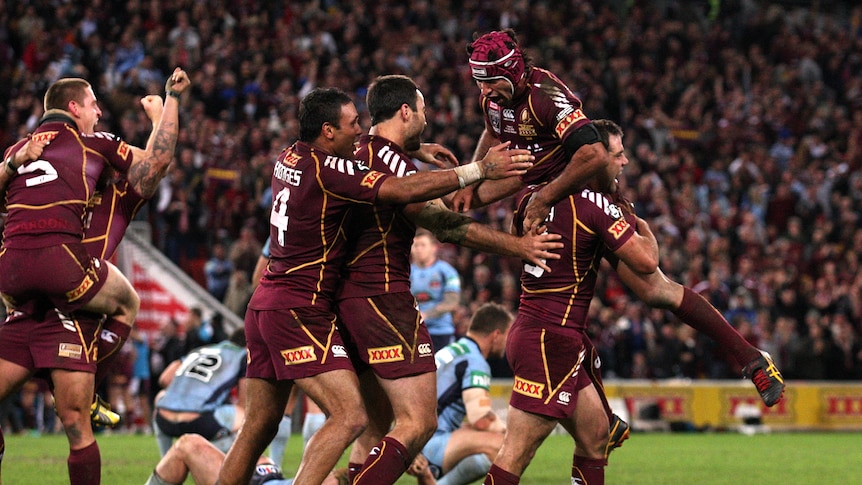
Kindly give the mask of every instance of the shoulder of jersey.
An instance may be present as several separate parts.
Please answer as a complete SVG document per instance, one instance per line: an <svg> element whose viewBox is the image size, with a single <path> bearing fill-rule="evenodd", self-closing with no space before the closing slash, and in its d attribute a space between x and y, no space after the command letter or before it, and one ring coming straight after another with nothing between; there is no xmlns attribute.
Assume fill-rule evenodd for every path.
<svg viewBox="0 0 862 485"><path fill-rule="evenodd" d="M106 132L95 132L91 134L81 134L82 137L93 138L99 138L117 141L119 141L120 137L112 133Z"/></svg>
<svg viewBox="0 0 862 485"><path fill-rule="evenodd" d="M585 188L580 193L579 198L586 200L593 204L606 213L611 217L615 219L619 219L623 217L623 213L616 203L610 200L605 194L591 190L592 189Z"/></svg>

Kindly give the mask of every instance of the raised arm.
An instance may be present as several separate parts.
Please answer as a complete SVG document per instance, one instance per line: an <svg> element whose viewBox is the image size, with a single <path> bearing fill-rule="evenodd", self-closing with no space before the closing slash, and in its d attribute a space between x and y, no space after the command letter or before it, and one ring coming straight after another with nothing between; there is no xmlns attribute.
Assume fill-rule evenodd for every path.
<svg viewBox="0 0 862 485"><path fill-rule="evenodd" d="M134 159L127 175L129 182L139 195L146 198L151 198L157 189L160 181L166 173L167 169L173 158L179 131L179 97L190 85L189 77L182 69L176 68L166 83L166 96L160 118L144 149L132 147ZM148 116L155 122L152 117L154 113L147 111Z"/></svg>

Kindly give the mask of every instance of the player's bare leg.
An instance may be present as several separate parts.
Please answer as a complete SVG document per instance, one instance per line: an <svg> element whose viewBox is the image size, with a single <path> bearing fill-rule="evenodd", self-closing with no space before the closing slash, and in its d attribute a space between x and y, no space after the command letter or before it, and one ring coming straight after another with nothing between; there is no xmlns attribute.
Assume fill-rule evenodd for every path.
<svg viewBox="0 0 862 485"><path fill-rule="evenodd" d="M100 484L101 466L100 454L93 433L90 420L90 409L94 388L94 374L85 372L54 369L51 373L51 378L54 384L54 395L56 412L64 427L69 442L70 452L68 463L70 478L72 485L83 484Z"/></svg>
<svg viewBox="0 0 862 485"><path fill-rule="evenodd" d="M462 427L453 432L448 442L444 453L443 470L444 475L460 461L469 456L480 453L486 455L492 461L501 448L503 441L504 435L498 432L482 431Z"/></svg>
<svg viewBox="0 0 862 485"><path fill-rule="evenodd" d="M348 465L351 482L358 475L372 448L379 443L391 428L394 417L391 406L385 392L378 381L376 375L370 370L359 375L360 392L368 414L368 425L364 431L353 443L349 457Z"/></svg>
<svg viewBox="0 0 862 485"><path fill-rule="evenodd" d="M211 485L215 483L222 463L225 458L224 454L217 448L200 435L192 434L187 434L180 437L167 453L159 462L155 468L154 473L162 482L173 483L183 483L190 473L196 485ZM151 479L155 484L160 482Z"/></svg>
<svg viewBox="0 0 862 485"><path fill-rule="evenodd" d="M117 321L132 327L140 306L140 299L129 281L114 265L101 259L101 264L107 264L109 269L107 280L98 293L85 305L80 309L97 313L104 314Z"/></svg>
<svg viewBox="0 0 862 485"><path fill-rule="evenodd" d="M218 484L223 485L245 485L249 483L255 464L276 433L278 425L283 413L293 382L256 378L248 378L246 385L246 406L255 412L247 413L236 439L227 454L220 470Z"/></svg>
<svg viewBox="0 0 862 485"><path fill-rule="evenodd" d="M520 477L534 456L536 451L543 441L555 428L557 421L552 419L523 411L509 405L507 417L507 430L504 436L503 443L491 469L484 483L508 483L498 479L496 474L502 472L515 477ZM493 475L495 481L489 481Z"/></svg>
<svg viewBox="0 0 862 485"><path fill-rule="evenodd" d="M372 450L372 455L376 450L378 456L369 456L356 480L354 485L394 483L406 470L436 429L437 424L436 407L436 373L431 372L397 379L377 379L388 397L392 407L395 425Z"/></svg>
<svg viewBox="0 0 862 485"><path fill-rule="evenodd" d="M328 418L308 442L294 480L294 485L319 484L324 480L337 463L346 448L360 435L367 425L368 419L358 389L359 384L355 372L346 370L334 370L311 377L297 380L296 384L309 397L316 402Z"/></svg>
<svg viewBox="0 0 862 485"><path fill-rule="evenodd" d="M602 400L594 386L590 385L580 390L578 394L577 405L572 419L560 421L563 426L575 440L576 444L573 460L572 477L581 479L585 483L595 484L599 485L604 483L604 470L607 464L606 449L609 436L609 419Z"/></svg>

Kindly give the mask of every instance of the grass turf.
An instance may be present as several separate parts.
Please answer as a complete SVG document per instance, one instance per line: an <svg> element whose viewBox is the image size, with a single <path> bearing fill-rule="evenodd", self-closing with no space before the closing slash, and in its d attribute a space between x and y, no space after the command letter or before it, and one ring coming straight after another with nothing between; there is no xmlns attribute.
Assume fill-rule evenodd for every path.
<svg viewBox="0 0 862 485"><path fill-rule="evenodd" d="M814 484L855 483L862 474L862 433L836 433L776 433L765 435L745 436L734 433L682 434L636 433L611 455L606 474L606 484L729 484L738 485L771 483ZM6 436L6 452L2 467L3 485L25 485L41 483L67 483L66 459L68 454L67 442L64 435L50 435L35 437L25 436ZM102 456L102 484L143 485L159 457L154 437L115 434L99 436L98 441ZM521 484L570 485L572 441L566 436L552 435L542 446L521 480ZM294 471L300 455L301 436L293 435L289 442L285 460L286 475ZM414 478L405 476L397 484L416 484Z"/></svg>

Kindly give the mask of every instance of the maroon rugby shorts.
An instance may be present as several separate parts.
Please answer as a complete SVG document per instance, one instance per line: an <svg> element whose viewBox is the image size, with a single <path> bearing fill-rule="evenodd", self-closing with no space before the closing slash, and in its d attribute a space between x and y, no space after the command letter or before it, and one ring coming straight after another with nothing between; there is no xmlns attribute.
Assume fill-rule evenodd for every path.
<svg viewBox="0 0 862 485"><path fill-rule="evenodd" d="M13 313L0 327L0 358L34 371L42 369L58 369L96 373L97 345L102 322L92 318L83 318L79 319L59 314L53 310L46 313L45 317L41 322L19 312Z"/></svg>
<svg viewBox="0 0 862 485"><path fill-rule="evenodd" d="M286 380L292 380L310 377L333 370L354 370L336 327L336 316L331 312L313 307L302 307L290 309L256 310L249 308L246 313L245 328L249 359L246 377L255 378Z"/></svg>
<svg viewBox="0 0 862 485"><path fill-rule="evenodd" d="M362 298L347 298L338 302L338 313L340 317L340 324L349 336L344 339L350 344L348 350L360 359L362 364L357 364L358 371L363 364L369 367L380 377L390 379L413 376L436 371L433 348L430 335L420 318L413 295L409 292L398 292Z"/></svg>
<svg viewBox="0 0 862 485"><path fill-rule="evenodd" d="M35 299L48 298L53 306L67 313L88 304L104 285L108 277L109 267L105 261L91 257L82 243L74 243L41 248L27 249L6 248L0 255L0 292L11 298L11 303L16 306Z"/></svg>
<svg viewBox="0 0 862 485"><path fill-rule="evenodd" d="M519 316L510 331L507 342L506 355L515 377L509 404L520 410L560 420L571 418L577 405L578 392L591 384L595 385L609 415L610 411L604 392L600 370L601 363L595 348L587 336L580 331L555 325L547 325Z"/></svg>

